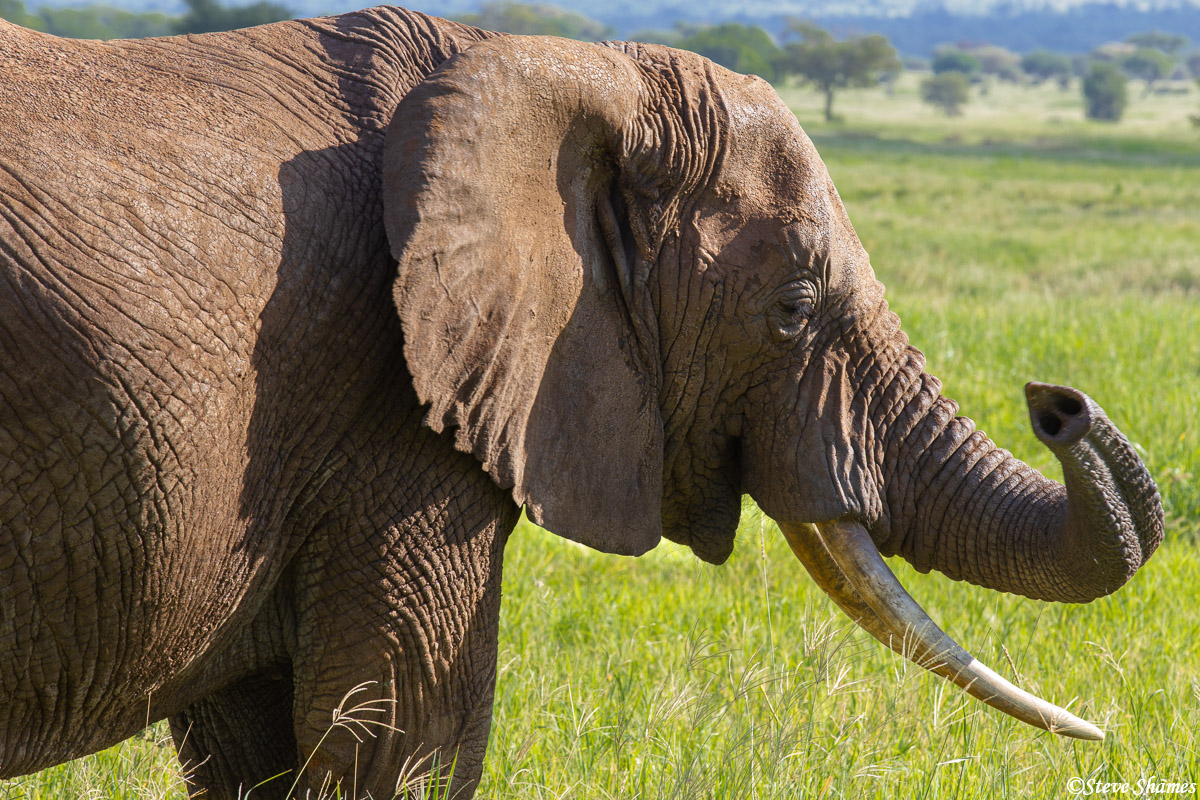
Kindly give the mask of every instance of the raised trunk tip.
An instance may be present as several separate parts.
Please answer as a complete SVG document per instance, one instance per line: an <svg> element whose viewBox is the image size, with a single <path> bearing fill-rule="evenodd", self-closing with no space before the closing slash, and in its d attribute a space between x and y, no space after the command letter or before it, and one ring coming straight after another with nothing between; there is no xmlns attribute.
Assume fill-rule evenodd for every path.
<svg viewBox="0 0 1200 800"><path fill-rule="evenodd" d="M1085 436L1092 427L1092 418L1087 397L1077 390L1069 387L1033 382L1028 382L1025 387L1026 396L1033 432L1049 448L1068 446L1077 442Z"/></svg>

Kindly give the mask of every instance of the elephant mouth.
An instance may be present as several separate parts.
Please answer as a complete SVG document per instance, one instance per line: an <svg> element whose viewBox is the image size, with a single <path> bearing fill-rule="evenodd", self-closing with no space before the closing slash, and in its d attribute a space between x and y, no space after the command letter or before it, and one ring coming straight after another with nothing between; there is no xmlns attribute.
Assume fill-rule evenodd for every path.
<svg viewBox="0 0 1200 800"><path fill-rule="evenodd" d="M940 629L906 590L888 567L865 528L857 522L844 519L815 525L806 523L780 523L780 527L791 549L820 587L858 625L882 643L922 667L950 681L979 700L1025 723L1060 735L1087 740L1104 740L1104 733L1094 725L1053 704L1020 689L978 661Z"/></svg>

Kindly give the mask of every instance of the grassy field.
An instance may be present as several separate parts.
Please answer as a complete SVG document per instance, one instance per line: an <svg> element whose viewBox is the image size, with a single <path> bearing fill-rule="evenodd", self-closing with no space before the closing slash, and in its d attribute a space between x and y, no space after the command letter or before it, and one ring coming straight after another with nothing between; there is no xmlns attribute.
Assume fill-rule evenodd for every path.
<svg viewBox="0 0 1200 800"><path fill-rule="evenodd" d="M955 120L936 116L918 103L911 77L889 95L880 90L848 91L838 98L839 125L820 122L820 97L794 88L783 92L822 152L905 329L964 410L1000 443L1054 476L1058 466L1029 432L1021 387L1028 379L1072 384L1091 394L1132 438L1159 482L1169 519L1168 542L1132 582L1114 596L1085 606L1059 606L1004 596L892 564L906 586L941 625L985 662L1020 685L1103 725L1109 736L1103 744L1075 742L1034 731L984 707L869 640L841 616L794 561L773 525L747 506L735 554L725 567L709 567L669 543L639 560L602 556L522 524L508 550L495 721L481 798L994 798L1068 797L1071 777L1129 783L1131 796L1140 780L1200 783L1200 345L1200 136L1185 121L1200 105L1198 93L1140 98L1135 88L1128 120L1116 126L1083 122L1078 92L994 86ZM161 726L118 749L0 787L0 798L181 798Z"/></svg>

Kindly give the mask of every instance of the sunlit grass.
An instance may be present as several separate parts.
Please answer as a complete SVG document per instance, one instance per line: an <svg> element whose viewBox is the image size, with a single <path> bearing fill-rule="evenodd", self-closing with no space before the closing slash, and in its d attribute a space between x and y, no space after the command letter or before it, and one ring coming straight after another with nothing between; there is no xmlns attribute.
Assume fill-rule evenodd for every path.
<svg viewBox="0 0 1200 800"><path fill-rule="evenodd" d="M0 783L0 800L181 800L186 797L184 782L165 721L154 726L122 744L90 757L73 761L34 775Z"/></svg>
<svg viewBox="0 0 1200 800"><path fill-rule="evenodd" d="M820 97L801 88L783 90L822 152L896 311L949 393L998 443L1055 477L1058 465L1030 432L1021 389L1027 380L1069 383L1091 394L1135 443L1159 484L1168 516L1169 540L1127 588L1086 606L1051 605L998 594L892 563L903 582L932 615L976 656L1016 683L1103 725L1109 736L1103 744L1075 742L1039 732L984 707L871 641L834 608L795 562L773 526L748 505L731 562L711 568L669 543L640 559L609 558L522 524L507 549L495 719L480 797L525 800L560 798L1063 798L1071 776L1135 783L1143 778L1200 783L1200 599L1200 218L1200 137L1185 118L1200 109L1200 93L1142 98L1135 86L1127 120L1115 126L1084 122L1077 89L992 87L985 98L974 97L962 119L945 119L917 101L912 75L890 96L878 89L842 93L836 126L819 120ZM161 724L149 736L96 756L0 786L0 798L177 799L184 792Z"/></svg>
<svg viewBox="0 0 1200 800"><path fill-rule="evenodd" d="M496 715L483 797L526 798L1063 797L1068 777L1096 775L1113 780L1154 776L1200 782L1195 719L1200 712L1200 613L1189 590L1200 575L1200 560L1191 544L1169 543L1124 591L1086 606L1061 606L1006 596L893 564L901 579L939 622L982 660L1015 682L1102 724L1109 733L1104 744L1076 742L1039 732L984 707L945 682L899 658L857 630L807 578L772 525L746 513L736 554L723 568L706 566L670 544L637 562L586 552L528 525L510 546Z"/></svg>

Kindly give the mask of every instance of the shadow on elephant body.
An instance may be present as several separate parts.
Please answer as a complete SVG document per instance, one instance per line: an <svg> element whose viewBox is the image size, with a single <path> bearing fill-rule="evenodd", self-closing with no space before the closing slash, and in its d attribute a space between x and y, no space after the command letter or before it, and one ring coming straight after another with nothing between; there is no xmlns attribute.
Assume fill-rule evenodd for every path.
<svg viewBox="0 0 1200 800"><path fill-rule="evenodd" d="M329 778L366 788L393 787L403 765L464 752L455 787L465 788L477 782L490 723L503 545L519 514L516 506L470 455L456 451L452 435L429 430L404 361L403 333L390 292L396 271L382 227L376 161L383 133L369 132L354 143L301 153L279 168L284 230L273 288L262 309L253 356L255 398L246 436L247 461L239 511L248 528L236 549L253 567L255 586L228 622L221 642L204 655L190 706L171 720L184 759L200 766L195 778L215 797L285 772L289 774L258 789L257 796L286 796L287 783L317 789ZM242 741L237 722L251 708L257 721L251 740ZM364 725L333 724L350 704L369 704L355 712ZM253 740L266 738L272 746L253 748Z"/></svg>

